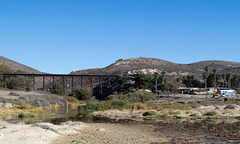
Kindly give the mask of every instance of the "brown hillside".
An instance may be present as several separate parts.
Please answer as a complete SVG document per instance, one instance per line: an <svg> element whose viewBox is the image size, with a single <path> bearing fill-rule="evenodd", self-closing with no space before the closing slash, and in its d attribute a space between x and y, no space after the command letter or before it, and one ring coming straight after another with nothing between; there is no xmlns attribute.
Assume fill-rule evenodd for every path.
<svg viewBox="0 0 240 144"><path fill-rule="evenodd" d="M0 64L3 64L9 66L12 70L16 71L19 70L24 71L28 73L41 73L41 72L37 70L32 68L19 63L14 61L1 56L0 57Z"/></svg>
<svg viewBox="0 0 240 144"><path fill-rule="evenodd" d="M125 73L144 73L149 75L153 75L155 71L156 72L162 73L160 72L165 71L167 72L166 76L168 80L174 82L177 77L181 77L182 76L195 74L197 79L202 80L202 74L204 71L204 67L209 65L211 73L213 68L217 68L218 69L218 73L226 73L231 72L234 74L240 75L240 63L223 61L205 61L189 64L181 65L183 64L178 64L158 59L152 58L148 58L140 57L138 58L134 58L130 59L122 60L121 59L110 65L104 68L94 69L81 70L79 71L73 72L70 74L97 74L118 75L122 75Z"/></svg>

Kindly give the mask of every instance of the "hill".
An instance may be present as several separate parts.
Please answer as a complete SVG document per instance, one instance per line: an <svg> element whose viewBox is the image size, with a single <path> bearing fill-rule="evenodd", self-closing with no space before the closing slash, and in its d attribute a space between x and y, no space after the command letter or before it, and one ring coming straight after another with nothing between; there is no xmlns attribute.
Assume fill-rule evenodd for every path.
<svg viewBox="0 0 240 144"><path fill-rule="evenodd" d="M137 57L139 58L124 59L126 60L120 59L115 62L116 63L111 64L108 66L103 68L91 69L81 70L70 73L71 74L82 74L105 75L122 75L126 73L130 74L137 73L143 73L149 75L153 75L155 71L156 72L161 73L162 71L166 71L166 78L170 81L174 82L178 76L179 77L195 74L196 78L200 80L203 80L202 75L204 71L204 66L208 66L210 67L210 71L211 73L213 68L217 68L218 69L218 73L228 73L230 72L236 75L240 75L240 63L237 62L221 61L214 60L210 61L202 61L194 63L186 64L178 64L163 60L154 58ZM6 65L10 67L14 70L20 70L25 71L29 73L42 73L42 72L19 63L1 56L0 57L0 64L2 64Z"/></svg>
<svg viewBox="0 0 240 144"><path fill-rule="evenodd" d="M82 70L73 72L70 74L97 74L118 75L122 75L125 73L130 73L128 74L137 73L143 73L149 75L153 75L155 71L156 72L161 73L162 71L166 71L166 78L171 81L174 82L177 77L195 74L197 79L202 80L202 75L204 71L204 66L208 66L210 67L210 71L211 73L213 68L217 68L218 69L218 73L226 73L230 72L237 75L240 75L240 63L235 62L219 61L203 61L195 63L187 64L178 64L159 59L154 58L150 58L138 57L140 58L135 58L123 60L122 59L118 60L114 63L104 68L92 69Z"/></svg>
<svg viewBox="0 0 240 144"><path fill-rule="evenodd" d="M36 73L41 73L41 72L37 70L27 66L14 61L9 59L2 56L0 56L0 64L3 64L9 66L12 70L16 71L19 70L24 71L28 73L34 73L38 74Z"/></svg>

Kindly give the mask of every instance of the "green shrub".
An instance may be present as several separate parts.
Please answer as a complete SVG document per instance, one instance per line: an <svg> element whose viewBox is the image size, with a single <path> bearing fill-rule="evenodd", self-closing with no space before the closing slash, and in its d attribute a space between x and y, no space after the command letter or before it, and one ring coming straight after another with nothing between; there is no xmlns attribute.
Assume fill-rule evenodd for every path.
<svg viewBox="0 0 240 144"><path fill-rule="evenodd" d="M25 114L23 113L21 113L17 116L22 119L25 117Z"/></svg>
<svg viewBox="0 0 240 144"><path fill-rule="evenodd" d="M205 112L204 116L213 116L217 115L217 112L215 111L211 111L206 113Z"/></svg>
<svg viewBox="0 0 240 144"><path fill-rule="evenodd" d="M149 111L144 113L143 112L143 116L152 116L156 115L156 112L154 111Z"/></svg>
<svg viewBox="0 0 240 144"><path fill-rule="evenodd" d="M170 115L164 114L159 117L161 118L168 118L169 116Z"/></svg>
<svg viewBox="0 0 240 144"><path fill-rule="evenodd" d="M63 95L63 87L60 83L56 83L50 90L50 92L54 94Z"/></svg>
<svg viewBox="0 0 240 144"><path fill-rule="evenodd" d="M74 89L70 95L78 99L79 100L90 100L92 95L92 91L88 89L86 89L79 87L81 88Z"/></svg>

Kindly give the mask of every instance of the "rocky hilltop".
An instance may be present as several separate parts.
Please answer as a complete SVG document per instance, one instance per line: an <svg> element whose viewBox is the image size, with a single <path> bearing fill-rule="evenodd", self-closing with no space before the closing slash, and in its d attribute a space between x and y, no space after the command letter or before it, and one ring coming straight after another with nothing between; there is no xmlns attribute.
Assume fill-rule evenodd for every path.
<svg viewBox="0 0 240 144"><path fill-rule="evenodd" d="M178 64L159 59L154 58L150 58L140 57L139 58L135 58L123 60L122 59L118 60L114 63L104 68L92 69L82 70L73 72L70 74L96 74L117 75L122 75L125 73L133 74L134 73L143 73L149 75L153 75L155 71L156 72L161 73L162 71L166 71L166 77L171 81L175 80L177 77L195 74L197 78L201 80L202 78L202 74L204 71L204 67L209 65L211 73L213 68L217 68L218 69L218 73L226 73L230 72L234 74L240 75L240 63L235 62L219 61L203 61L195 63L187 64Z"/></svg>
<svg viewBox="0 0 240 144"><path fill-rule="evenodd" d="M0 64L3 64L9 66L12 70L16 71L19 70L24 71L28 73L41 73L41 72L37 70L27 66L14 61L4 57L0 56Z"/></svg>

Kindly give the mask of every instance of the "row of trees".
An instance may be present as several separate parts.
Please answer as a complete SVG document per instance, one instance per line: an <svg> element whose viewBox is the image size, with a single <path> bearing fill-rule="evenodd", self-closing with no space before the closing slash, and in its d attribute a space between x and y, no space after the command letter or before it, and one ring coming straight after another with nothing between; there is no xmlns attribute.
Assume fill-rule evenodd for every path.
<svg viewBox="0 0 240 144"><path fill-rule="evenodd" d="M179 83L181 80L183 84L185 84L186 87L197 87L201 88L205 87L205 88L209 87L213 87L234 88L239 88L240 86L240 80L239 76L235 75L234 75L231 73L226 73L228 74L222 73L224 74L218 74L218 69L214 68L213 70L212 68L212 73L210 73L210 68L207 66L206 66L202 75L204 80L204 83L202 83L198 80L196 79L195 75L193 75L183 76L182 78L178 78L175 80Z"/></svg>
<svg viewBox="0 0 240 144"><path fill-rule="evenodd" d="M166 72L164 71L160 74L155 72L153 76L149 76L144 74L140 74L124 75L118 82L119 87L118 91L121 92L127 93L128 92L140 89L147 89L155 91L157 90L166 91L175 91L177 90L177 86L173 83L168 83L165 78Z"/></svg>
<svg viewBox="0 0 240 144"><path fill-rule="evenodd" d="M218 69L215 68L211 71L214 73L209 73L210 68L207 66L204 68L205 72L204 71L203 76L205 80L205 88L209 86L212 87L220 86L225 87L232 88L233 85L234 88L238 88L239 86L240 79L239 78L237 75L233 75L232 73L222 74L217 74ZM222 82L220 81L222 78Z"/></svg>

